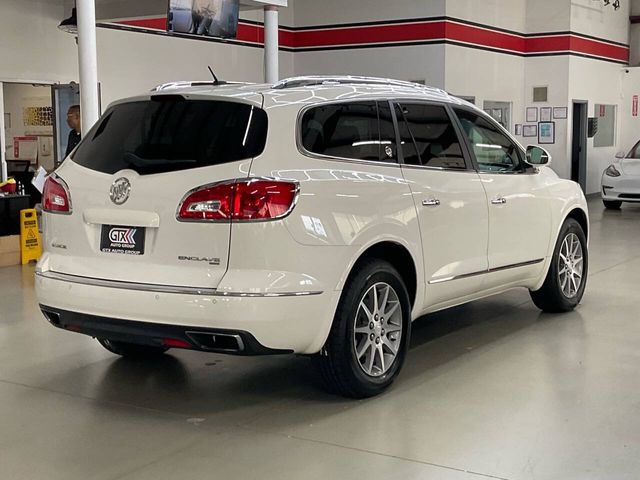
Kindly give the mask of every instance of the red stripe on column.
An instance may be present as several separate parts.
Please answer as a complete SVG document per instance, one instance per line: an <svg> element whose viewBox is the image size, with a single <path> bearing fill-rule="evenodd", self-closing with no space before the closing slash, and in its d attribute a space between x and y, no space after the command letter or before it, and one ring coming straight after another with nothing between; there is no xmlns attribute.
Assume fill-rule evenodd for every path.
<svg viewBox="0 0 640 480"><path fill-rule="evenodd" d="M507 33L492 31L487 29L451 22L447 22L446 31L446 36L447 40L458 41L488 47L512 51L518 53L524 53L525 47L525 40L523 37Z"/></svg>
<svg viewBox="0 0 640 480"><path fill-rule="evenodd" d="M573 51L627 62L629 61L629 48L604 43L575 36L572 36L570 43L570 50Z"/></svg>

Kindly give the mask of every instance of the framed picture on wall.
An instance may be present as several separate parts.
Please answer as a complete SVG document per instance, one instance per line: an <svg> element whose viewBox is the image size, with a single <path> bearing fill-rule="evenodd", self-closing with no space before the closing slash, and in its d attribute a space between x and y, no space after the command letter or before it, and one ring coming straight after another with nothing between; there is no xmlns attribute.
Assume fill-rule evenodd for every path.
<svg viewBox="0 0 640 480"><path fill-rule="evenodd" d="M552 119L552 108L550 107L541 107L540 110L540 121L543 122L550 122Z"/></svg>
<svg viewBox="0 0 640 480"><path fill-rule="evenodd" d="M568 117L568 108L566 107L554 107L553 112L553 118L556 119L567 119Z"/></svg>
<svg viewBox="0 0 640 480"><path fill-rule="evenodd" d="M538 108L536 107L527 107L526 110L526 120L528 123L537 122L538 120Z"/></svg>
<svg viewBox="0 0 640 480"><path fill-rule="evenodd" d="M538 126L536 125L523 125L523 137L537 137L538 135Z"/></svg>
<svg viewBox="0 0 640 480"><path fill-rule="evenodd" d="M555 144L555 122L540 122L538 130L538 144Z"/></svg>

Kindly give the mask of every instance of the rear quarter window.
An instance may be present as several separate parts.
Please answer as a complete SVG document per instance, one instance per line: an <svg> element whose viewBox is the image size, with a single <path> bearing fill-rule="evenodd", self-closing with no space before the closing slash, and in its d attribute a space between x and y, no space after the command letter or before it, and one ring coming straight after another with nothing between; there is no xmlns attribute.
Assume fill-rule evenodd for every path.
<svg viewBox="0 0 640 480"><path fill-rule="evenodd" d="M330 157L385 162L396 162L395 133L387 102L366 101L323 105L311 108L305 111L301 119L300 132L301 144L305 151ZM380 108L381 104L387 108Z"/></svg>
<svg viewBox="0 0 640 480"><path fill-rule="evenodd" d="M74 162L94 170L109 174L113 174L123 169L132 169L141 175L175 171L221 164L255 157L261 154L265 147L268 125L266 111L251 105L229 101L187 100L182 97L160 96L155 99L120 104L110 108L79 145L72 158Z"/></svg>

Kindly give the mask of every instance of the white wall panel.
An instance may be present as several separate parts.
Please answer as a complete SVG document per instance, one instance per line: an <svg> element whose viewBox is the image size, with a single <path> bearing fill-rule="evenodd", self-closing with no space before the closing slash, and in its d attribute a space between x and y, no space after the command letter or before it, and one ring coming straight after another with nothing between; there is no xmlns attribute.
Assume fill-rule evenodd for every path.
<svg viewBox="0 0 640 480"><path fill-rule="evenodd" d="M625 127L621 126L625 118L621 116L623 95L622 89L624 70L621 66L604 62L599 62L572 56L570 60L569 99L580 99L589 101L588 113L590 117L596 116L595 104L617 105L617 112L616 145L611 147L593 147L593 139L588 139L587 164L587 193L594 193L599 191L602 172L613 159L616 152L623 149L621 143L621 132Z"/></svg>
<svg viewBox="0 0 640 480"><path fill-rule="evenodd" d="M520 32L524 32L525 28L525 13L527 0L448 0L446 4L446 15L453 17Z"/></svg>
<svg viewBox="0 0 640 480"><path fill-rule="evenodd" d="M0 80L26 80L50 82L66 82L77 79L77 48L73 37L58 30L57 26L63 18L64 12L62 4L45 0L2 0L0 20L0 60Z"/></svg>
<svg viewBox="0 0 640 480"><path fill-rule="evenodd" d="M297 75L326 74L347 74L397 78L403 80L426 80L429 85L444 88L444 46L403 46L369 49L358 49L295 53L295 71Z"/></svg>

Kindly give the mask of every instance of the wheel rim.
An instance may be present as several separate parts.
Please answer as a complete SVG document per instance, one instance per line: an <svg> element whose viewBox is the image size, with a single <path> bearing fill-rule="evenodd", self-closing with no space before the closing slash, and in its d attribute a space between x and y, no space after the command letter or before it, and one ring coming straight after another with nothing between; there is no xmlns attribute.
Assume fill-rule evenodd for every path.
<svg viewBox="0 0 640 480"><path fill-rule="evenodd" d="M388 372L394 363L400 348L403 330L402 310L397 292L388 283L380 282L370 287L361 298L355 318L353 341L355 355L362 371L369 376L378 377Z"/></svg>
<svg viewBox="0 0 640 480"><path fill-rule="evenodd" d="M560 287L565 297L570 298L576 297L580 289L583 280L584 260L582 245L577 235L573 233L569 233L565 238L562 243L559 254L558 263L558 278Z"/></svg>

